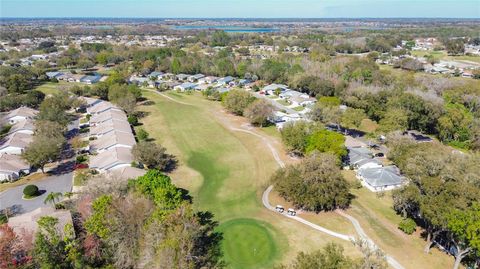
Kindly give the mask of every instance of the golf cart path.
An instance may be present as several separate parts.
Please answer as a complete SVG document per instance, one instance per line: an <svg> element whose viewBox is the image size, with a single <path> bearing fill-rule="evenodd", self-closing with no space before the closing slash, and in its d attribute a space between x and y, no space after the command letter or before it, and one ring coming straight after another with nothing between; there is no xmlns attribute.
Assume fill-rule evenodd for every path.
<svg viewBox="0 0 480 269"><path fill-rule="evenodd" d="M246 126L242 125L242 128L236 128L224 121L221 122L229 129L234 131L247 133L261 139L267 145L279 167L283 168L287 165L282 161L278 152L270 142L268 138L251 130ZM281 213L282 216L295 220L319 231L343 240L352 242L355 238L354 236L350 235L341 234L310 222L300 217L287 215L286 213ZM336 210L337 213L346 218L351 222L359 237L364 240L373 248L378 248L378 246L370 239L361 226L358 220L341 210ZM262 202L265 208L279 214L274 207L269 204L269 195L273 188L272 184L262 193ZM390 266L396 269L405 269L401 264L388 254L386 254L386 259ZM184 105L193 106L193 104L182 102L174 99L160 92L154 90L144 89L148 91L154 92L171 101Z"/></svg>

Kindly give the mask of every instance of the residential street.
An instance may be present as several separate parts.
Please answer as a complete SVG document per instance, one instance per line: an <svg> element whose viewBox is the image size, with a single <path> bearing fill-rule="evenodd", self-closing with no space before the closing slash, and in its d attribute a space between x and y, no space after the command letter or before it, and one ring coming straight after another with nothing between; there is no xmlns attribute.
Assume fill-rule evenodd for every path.
<svg viewBox="0 0 480 269"><path fill-rule="evenodd" d="M70 192L72 189L72 179L73 173L69 171L69 173L51 176L47 177L45 180L34 182L39 187L40 191L44 191L42 195L32 200L22 200L23 190L26 185L18 186L0 193L0 211L6 208L10 208L15 214L20 213L25 213L36 209L40 207L49 206L53 206L50 204L45 205L44 202L45 197L51 192L62 192L60 193Z"/></svg>

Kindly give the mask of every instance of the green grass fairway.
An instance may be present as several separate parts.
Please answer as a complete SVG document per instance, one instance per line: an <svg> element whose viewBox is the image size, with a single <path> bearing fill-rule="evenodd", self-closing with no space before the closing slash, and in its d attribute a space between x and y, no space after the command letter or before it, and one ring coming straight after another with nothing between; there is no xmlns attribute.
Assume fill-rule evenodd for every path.
<svg viewBox="0 0 480 269"><path fill-rule="evenodd" d="M62 90L70 88L74 86L74 85L78 85L82 87L86 85L84 84L74 82L72 83L61 81L57 83L51 82L47 82L42 84L35 88L37 90L42 92L47 95L52 94L58 93Z"/></svg>
<svg viewBox="0 0 480 269"><path fill-rule="evenodd" d="M264 224L252 219L236 219L224 223L219 227L219 231L223 232L224 239L222 247L225 253L225 259L230 262L227 266L234 268L256 268L271 265L271 263L277 255L277 251L274 239L273 239L269 230L268 225Z"/></svg>
<svg viewBox="0 0 480 269"><path fill-rule="evenodd" d="M261 203L257 196L257 191L264 183L269 174L276 168L273 160L262 164L272 169L263 168L256 160L255 154L248 147L248 142L239 139L236 134L218 122L214 115L218 108L219 104L206 100L199 96L193 95L185 95L171 92L167 93L170 97L194 105L187 105L174 102L151 92L144 91L144 95L155 103L154 105L141 107L150 114L141 120L143 126L157 142L161 144L178 157L180 162L179 167L172 175L174 182L180 186L189 190L194 199L194 205L200 210L207 210L213 213L216 219L221 223L219 230L224 232L224 240L222 244L225 262L232 268L262 268L273 263L273 259L279 251L277 244L280 237L273 227L266 229L268 225L255 219L262 208ZM255 256L251 252L253 247L256 252Z"/></svg>

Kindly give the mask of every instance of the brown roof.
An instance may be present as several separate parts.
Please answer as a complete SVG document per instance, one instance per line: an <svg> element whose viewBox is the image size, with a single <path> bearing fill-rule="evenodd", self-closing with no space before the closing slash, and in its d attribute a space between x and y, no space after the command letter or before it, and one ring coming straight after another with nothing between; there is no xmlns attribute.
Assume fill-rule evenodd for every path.
<svg viewBox="0 0 480 269"><path fill-rule="evenodd" d="M92 157L90 161L90 167L95 169L104 170L109 170L113 166L119 164L130 164L133 160L133 156L130 150L132 149L119 147L117 148L110 149Z"/></svg>

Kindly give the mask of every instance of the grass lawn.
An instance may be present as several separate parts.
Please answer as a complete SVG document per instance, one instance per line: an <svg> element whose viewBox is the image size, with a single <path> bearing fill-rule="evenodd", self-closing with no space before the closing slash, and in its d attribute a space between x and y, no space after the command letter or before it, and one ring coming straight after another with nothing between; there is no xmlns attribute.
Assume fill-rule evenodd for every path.
<svg viewBox="0 0 480 269"><path fill-rule="evenodd" d="M298 111L302 111L306 108L302 106L298 106L294 108L293 109L293 110Z"/></svg>
<svg viewBox="0 0 480 269"><path fill-rule="evenodd" d="M23 177L15 182L9 183L1 183L0 186L0 192L7 190L7 189L26 184L32 184L36 181L41 180L48 176L48 174L44 174L40 172Z"/></svg>
<svg viewBox="0 0 480 269"><path fill-rule="evenodd" d="M59 92L63 89L67 89L74 86L74 85L85 86L85 84L77 83L72 83L61 81L57 83L51 82L47 82L37 87L36 90L40 91L47 95L52 94L58 93Z"/></svg>
<svg viewBox="0 0 480 269"><path fill-rule="evenodd" d="M376 132L374 131L378 128L378 124L376 122L369 119L363 119L359 128L359 130L364 132L369 133Z"/></svg>
<svg viewBox="0 0 480 269"><path fill-rule="evenodd" d="M277 100L275 101L282 105L287 106L291 105L290 104L289 102L283 99L279 99L281 100Z"/></svg>
<svg viewBox="0 0 480 269"><path fill-rule="evenodd" d="M230 268L271 268L274 262L288 261L295 257L298 251L311 251L320 248L328 242L336 242L345 247L346 252L355 254L355 248L350 244L312 230L301 224L264 209L261 203L261 195L272 173L277 169L277 165L268 147L263 144L262 140L246 133L232 131L227 124L235 124L238 129L246 120L223 113L220 103L206 100L198 94L189 95L172 92L164 93L172 98L191 105L180 104L152 92L144 91L144 96L156 104L139 107L141 111L147 112L147 116L141 119L142 127L159 143L179 159L179 167L170 175L176 185L188 190L193 197L195 208L210 211L220 223L219 230L224 232L224 240L222 246L225 260Z"/></svg>
<svg viewBox="0 0 480 269"><path fill-rule="evenodd" d="M222 247L225 253L225 259L231 263L227 264L232 268L250 268L271 265L273 260L278 256L277 246L272 235L271 225L250 219L236 219L234 220L223 223L219 230L223 233L224 238ZM241 241L237 240L241 237Z"/></svg>

